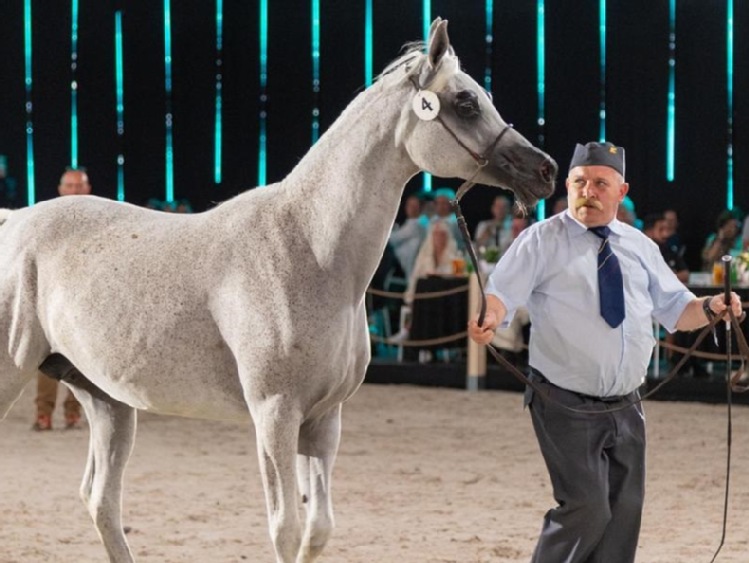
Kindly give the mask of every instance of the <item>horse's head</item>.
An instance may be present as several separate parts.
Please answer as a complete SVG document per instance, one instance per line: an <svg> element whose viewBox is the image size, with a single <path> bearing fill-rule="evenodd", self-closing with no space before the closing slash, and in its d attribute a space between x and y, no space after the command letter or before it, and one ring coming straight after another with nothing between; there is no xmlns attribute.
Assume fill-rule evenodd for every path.
<svg viewBox="0 0 749 563"><path fill-rule="evenodd" d="M396 143L403 146L418 167L440 177L457 177L512 190L522 204L531 205L552 194L558 165L548 155L536 148L502 119L487 92L474 80L460 69L459 62L449 42L447 31L447 21L437 18L432 25L425 55L418 47L397 60L385 71L384 75L402 71L401 80L408 84L412 93L402 111L396 131Z"/></svg>

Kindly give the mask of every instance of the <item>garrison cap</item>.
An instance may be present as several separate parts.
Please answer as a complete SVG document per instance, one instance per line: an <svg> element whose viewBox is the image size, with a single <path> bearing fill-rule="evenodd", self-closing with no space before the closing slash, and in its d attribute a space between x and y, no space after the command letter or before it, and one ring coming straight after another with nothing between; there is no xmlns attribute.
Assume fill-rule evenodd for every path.
<svg viewBox="0 0 749 563"><path fill-rule="evenodd" d="M591 166L598 165L607 166L616 170L623 178L625 174L625 153L624 148L616 146L609 142L600 143L596 142L590 142L584 145L577 143L570 164L569 169L579 166Z"/></svg>

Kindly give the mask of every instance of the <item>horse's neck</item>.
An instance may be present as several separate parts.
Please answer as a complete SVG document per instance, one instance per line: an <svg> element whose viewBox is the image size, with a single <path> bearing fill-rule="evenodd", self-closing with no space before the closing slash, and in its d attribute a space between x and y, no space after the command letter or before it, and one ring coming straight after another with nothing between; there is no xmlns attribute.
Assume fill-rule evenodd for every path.
<svg viewBox="0 0 749 563"><path fill-rule="evenodd" d="M359 96L283 182L305 194L299 210L308 215L303 222L308 228L307 236L319 266L340 272L342 268L349 272L359 285L366 285L378 265L394 221L405 184L418 170L402 147L395 147L395 128L408 92L406 88L382 89L377 85Z"/></svg>

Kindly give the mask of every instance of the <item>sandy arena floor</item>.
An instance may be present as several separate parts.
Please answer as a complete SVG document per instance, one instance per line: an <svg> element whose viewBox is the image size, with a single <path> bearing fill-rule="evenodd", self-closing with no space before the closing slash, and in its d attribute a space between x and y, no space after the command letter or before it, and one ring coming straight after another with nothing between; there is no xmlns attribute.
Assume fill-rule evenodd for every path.
<svg viewBox="0 0 749 563"><path fill-rule="evenodd" d="M549 482L519 394L495 392L469 393L455 390L365 385L345 407L342 444L334 475L337 528L320 563L528 562L544 512L552 505ZM234 425L141 414L135 450L126 474L124 522L133 529L128 538L139 563L176 563L273 562L251 428ZM0 466L0 563L82 563L106 561L105 553L77 494L88 442L88 430L35 433L29 430L33 419L33 389L29 388L0 427L0 443L4 452ZM648 402L649 480L638 563L709 563L720 539L725 474L726 406ZM719 563L746 563L749 559L749 408L734 407L733 465L728 533Z"/></svg>

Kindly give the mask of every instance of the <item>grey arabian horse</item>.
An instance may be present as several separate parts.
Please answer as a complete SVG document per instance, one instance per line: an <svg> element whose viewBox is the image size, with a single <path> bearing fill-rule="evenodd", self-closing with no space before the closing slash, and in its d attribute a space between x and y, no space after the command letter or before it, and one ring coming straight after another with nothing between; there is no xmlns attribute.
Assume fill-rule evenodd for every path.
<svg viewBox="0 0 749 563"><path fill-rule="evenodd" d="M482 88L460 69L447 35L447 21L435 20L425 51L413 49L391 64L374 85L360 94L286 178L278 184L245 192L209 211L191 216L169 215L91 196L56 199L7 214L0 230L0 410L3 418L43 362L63 358L56 375L69 385L83 405L90 424L90 447L81 493L112 563L134 561L121 526L122 475L134 441L137 409L188 417L254 422L271 537L278 563L313 562L321 553L333 529L331 474L340 439L342 403L361 385L370 356L364 296L381 257L407 181L422 169L443 177L475 178L477 182L512 189L526 205L552 194L557 164L505 124ZM305 505L307 522L302 526L299 507Z"/></svg>

